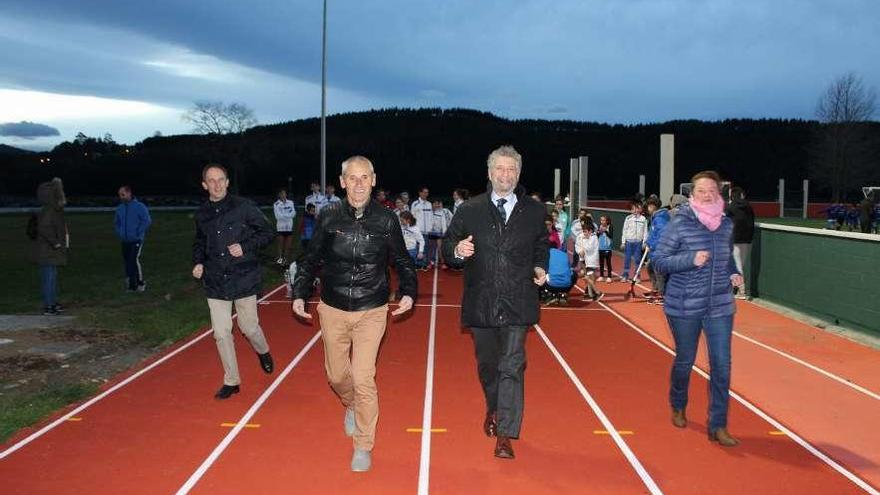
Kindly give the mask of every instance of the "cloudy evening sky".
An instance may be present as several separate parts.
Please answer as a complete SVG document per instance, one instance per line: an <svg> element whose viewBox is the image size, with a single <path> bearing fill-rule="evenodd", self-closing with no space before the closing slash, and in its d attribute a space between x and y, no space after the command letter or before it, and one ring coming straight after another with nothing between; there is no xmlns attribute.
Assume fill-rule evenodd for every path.
<svg viewBox="0 0 880 495"><path fill-rule="evenodd" d="M654 122L680 118L719 119L734 117L812 118L817 98L830 81L849 70L859 74L868 87L880 88L880 3L876 0L379 0L372 1L328 0L328 113L394 106L469 107L513 118L569 119L621 123ZM71 138L79 131L98 137L109 131L120 142L135 143L159 131L167 135L191 131L179 116L197 100L240 102L252 108L261 124L320 115L321 0L232 1L130 0L0 0L0 143L40 150Z"/></svg>

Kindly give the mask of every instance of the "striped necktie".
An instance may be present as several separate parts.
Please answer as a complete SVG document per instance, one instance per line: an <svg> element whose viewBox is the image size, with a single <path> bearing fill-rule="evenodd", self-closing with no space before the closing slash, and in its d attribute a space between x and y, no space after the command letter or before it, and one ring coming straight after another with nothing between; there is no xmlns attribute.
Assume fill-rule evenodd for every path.
<svg viewBox="0 0 880 495"><path fill-rule="evenodd" d="M501 216L503 222L506 223L507 219L507 214L504 206L508 200L504 198L501 198L496 201L496 206Z"/></svg>

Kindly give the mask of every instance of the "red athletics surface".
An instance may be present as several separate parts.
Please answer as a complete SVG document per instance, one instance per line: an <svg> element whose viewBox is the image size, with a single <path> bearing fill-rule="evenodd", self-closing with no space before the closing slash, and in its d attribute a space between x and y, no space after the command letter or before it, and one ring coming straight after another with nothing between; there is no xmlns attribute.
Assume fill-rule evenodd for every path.
<svg viewBox="0 0 880 495"><path fill-rule="evenodd" d="M419 493L423 433L405 431L422 427L433 295L434 272L419 273L421 295L412 315L391 318L379 358L377 378L381 410L371 473L350 473L351 443L342 431L343 410L324 377L322 344L318 341L282 381L281 372L318 332L318 323L307 324L290 317L289 302L278 296L259 310L276 363L274 375L264 375L243 338L237 341L243 392L224 402L211 398L223 375L210 335L76 415L81 421L65 422L0 461L3 493L174 493L193 476L193 493ZM666 393L672 356L609 312L604 304L583 304L574 292L571 307L543 309L540 326L640 462L663 493L879 493L869 485L864 490L786 436L770 435L774 427L732 399L729 428L743 443L729 450L708 441L705 434L706 380L693 374L688 429L671 427ZM514 441L515 461L493 458L494 440L484 437L481 428L485 405L476 372L472 340L460 323L461 273L438 270L434 350L432 412L428 468L420 482L428 493L610 493L649 493L646 484L620 450L536 330L527 337L526 407L521 439ZM878 401L745 340L734 337L733 388L876 488L880 450L875 428ZM876 391L878 352L817 331L750 304L740 304L736 330ZM670 339L660 307L621 300L629 285L602 283L611 309L664 342ZM237 423L275 380L278 385L235 438L212 460L205 462L232 430L220 423ZM4 452L33 428L0 447Z"/></svg>

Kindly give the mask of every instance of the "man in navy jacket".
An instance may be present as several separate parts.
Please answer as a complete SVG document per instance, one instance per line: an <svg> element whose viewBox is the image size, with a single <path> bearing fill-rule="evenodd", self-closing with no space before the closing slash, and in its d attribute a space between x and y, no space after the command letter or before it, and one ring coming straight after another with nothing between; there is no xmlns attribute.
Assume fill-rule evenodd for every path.
<svg viewBox="0 0 880 495"><path fill-rule="evenodd" d="M114 225L116 233L122 243L122 252L127 280L127 290L132 291L145 291L145 284L140 260L145 234L152 222L148 209L144 204L133 197L131 186L123 185L117 190L120 203L115 212Z"/></svg>

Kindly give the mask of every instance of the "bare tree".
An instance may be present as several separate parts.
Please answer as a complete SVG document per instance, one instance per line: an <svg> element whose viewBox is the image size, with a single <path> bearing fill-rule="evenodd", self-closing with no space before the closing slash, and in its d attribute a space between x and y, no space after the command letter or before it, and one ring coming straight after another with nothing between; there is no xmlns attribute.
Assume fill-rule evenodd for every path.
<svg viewBox="0 0 880 495"><path fill-rule="evenodd" d="M183 113L182 120L192 123L195 132L205 134L228 134L233 133L240 134L257 123L253 110L240 103L234 103L226 104L220 101L199 101L194 103L194 107Z"/></svg>
<svg viewBox="0 0 880 495"><path fill-rule="evenodd" d="M833 201L838 202L846 199L847 191L859 187L871 174L871 163L875 157L875 144L872 142L868 124L876 109L876 93L873 88L867 88L860 77L851 72L839 77L829 85L817 104L816 115L821 124L816 134L811 151L811 174L814 179L830 187Z"/></svg>
<svg viewBox="0 0 880 495"><path fill-rule="evenodd" d="M243 187L246 181L246 174L243 156L246 135L244 131L255 125L257 121L252 110L244 105L239 103L226 104L220 101L197 101L192 108L182 115L182 119L193 124L195 133L214 135L208 140L212 155L223 158L230 170L231 188L234 193L238 193ZM221 139L219 135L230 135Z"/></svg>

